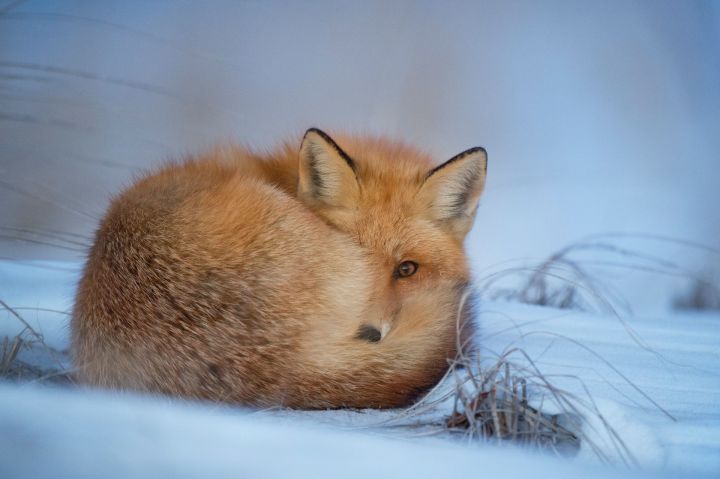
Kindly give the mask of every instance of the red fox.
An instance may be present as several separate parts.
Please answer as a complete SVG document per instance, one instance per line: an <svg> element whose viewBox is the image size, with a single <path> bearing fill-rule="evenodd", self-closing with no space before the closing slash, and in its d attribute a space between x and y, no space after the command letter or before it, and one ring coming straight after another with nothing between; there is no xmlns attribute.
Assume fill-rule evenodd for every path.
<svg viewBox="0 0 720 479"><path fill-rule="evenodd" d="M113 201L96 234L78 290L71 324L73 357L79 380L90 385L257 406L283 406L296 408L395 407L409 404L441 379L462 342L474 331L470 311L461 301L469 287L469 270L462 242L471 228L486 176L487 157L484 148L472 148L435 167L429 156L403 143L379 138L337 136L337 142L319 129L308 129L298 149L288 143L266 155L239 148L222 149L166 167L137 181Z"/></svg>

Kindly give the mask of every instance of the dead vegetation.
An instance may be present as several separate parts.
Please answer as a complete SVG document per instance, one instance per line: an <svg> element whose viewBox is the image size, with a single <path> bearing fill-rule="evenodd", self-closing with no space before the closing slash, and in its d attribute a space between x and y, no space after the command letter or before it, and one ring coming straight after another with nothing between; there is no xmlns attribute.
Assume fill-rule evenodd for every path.
<svg viewBox="0 0 720 479"><path fill-rule="evenodd" d="M4 301L0 300L0 307L7 311L11 317L22 325L21 331L13 337L5 336L0 344L0 379L27 382L66 383L72 382L71 376L67 366L66 354L46 344L42 334L37 331L14 309L7 305ZM26 360L23 356L30 356L33 360Z"/></svg>
<svg viewBox="0 0 720 479"><path fill-rule="evenodd" d="M449 436L466 443L506 443L565 456L575 456L583 445L601 461L610 464L622 463L630 467L637 466L638 461L609 421L604 417L580 378L575 377L585 395L580 396L555 385L552 377L542 373L522 349L513 347L491 361L481 361L479 357L462 357L454 362L443 381L418 403L398 413L391 419L372 426L382 428L396 428L406 434L408 430L416 430L420 436L432 435Z"/></svg>
<svg viewBox="0 0 720 479"><path fill-rule="evenodd" d="M699 275L663 257L646 253L637 248L629 248L616 243L620 240L636 240L656 242L692 250L720 260L720 251L708 246L679 239L653 235L608 233L594 235L566 246L535 265L504 268L486 275L478 281L478 290L482 299L501 300L565 309L605 313L632 312L632 308L620 291L613 287L612 281L600 281L598 271L633 271L680 278L689 281L691 285L688 293L675 299L674 304L676 308L693 309L720 309L720 286L707 275Z"/></svg>
<svg viewBox="0 0 720 479"><path fill-rule="evenodd" d="M580 377L563 375L562 379L573 379L579 386L580 395L557 386L556 377L542 373L522 348L511 348L489 361L482 361L479 356L463 356L454 361L444 379L420 401L389 419L371 427L399 429L404 436L414 429L417 436L439 435L454 438L465 443L505 443L564 456L575 456L582 447L606 464L623 465L633 468L639 466L639 462L612 424L602 413ZM671 416L618 371L619 375L640 393L653 406L673 420Z"/></svg>
<svg viewBox="0 0 720 479"><path fill-rule="evenodd" d="M536 394L540 385L543 390L550 392L554 400L566 406L572 402L561 391L555 388L540 374L529 375L503 355L496 363L482 369L471 364L457 365L460 369L454 373L455 389L453 411L446 419L445 425L451 433L459 433L470 439L510 441L518 445L544 449L549 448L565 454L573 454L579 449L582 432L581 415L569 413L550 414L542 411L542 405L535 407L531 405L528 387Z"/></svg>
<svg viewBox="0 0 720 479"><path fill-rule="evenodd" d="M576 243L561 249L534 267L513 267L504 269L481 280L480 287L484 297L494 300L503 300L566 309L589 311L606 309L606 296L612 296L587 270L575 256L579 252L591 249L608 249L608 245ZM511 287L502 287L501 282L509 278L516 279Z"/></svg>

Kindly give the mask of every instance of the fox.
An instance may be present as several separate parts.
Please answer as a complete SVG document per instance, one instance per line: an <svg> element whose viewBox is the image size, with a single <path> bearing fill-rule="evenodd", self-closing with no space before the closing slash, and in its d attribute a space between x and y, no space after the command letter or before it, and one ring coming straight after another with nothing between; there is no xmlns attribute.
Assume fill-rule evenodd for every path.
<svg viewBox="0 0 720 479"><path fill-rule="evenodd" d="M348 408L391 408L409 405L438 383L477 329L469 297L471 277L464 241L473 224L487 173L487 153L483 147L471 148L438 165L430 155L401 141L382 137L332 134L311 127L297 145L289 141L263 153L239 146L219 148L168 164L141 177L112 200L98 227L78 286L71 321L71 354L78 381L88 386L250 406L307 409Z"/></svg>

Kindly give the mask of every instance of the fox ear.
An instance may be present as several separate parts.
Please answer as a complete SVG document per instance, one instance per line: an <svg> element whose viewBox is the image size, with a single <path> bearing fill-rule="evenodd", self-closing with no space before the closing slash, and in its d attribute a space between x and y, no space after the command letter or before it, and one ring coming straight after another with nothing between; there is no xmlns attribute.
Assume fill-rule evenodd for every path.
<svg viewBox="0 0 720 479"><path fill-rule="evenodd" d="M438 223L451 232L458 240L462 241L472 226L480 196L485 184L487 168L487 154L484 148L476 147L462 152L429 172L419 192L418 197L425 214L432 221Z"/></svg>
<svg viewBox="0 0 720 479"><path fill-rule="evenodd" d="M353 160L324 132L315 128L310 128L305 134L301 145L299 157L299 170L298 193L299 198L311 206L324 206L334 208L352 208L358 203L359 187L356 175L356 166Z"/></svg>

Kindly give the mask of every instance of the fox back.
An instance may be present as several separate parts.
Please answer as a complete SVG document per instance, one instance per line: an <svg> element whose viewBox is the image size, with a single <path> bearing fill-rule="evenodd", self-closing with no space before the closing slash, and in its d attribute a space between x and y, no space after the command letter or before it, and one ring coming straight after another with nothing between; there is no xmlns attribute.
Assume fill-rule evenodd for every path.
<svg viewBox="0 0 720 479"><path fill-rule="evenodd" d="M408 404L440 379L474 327L465 301L470 277L462 241L472 225L486 173L486 154L482 148L471 149L436 167L428 156L402 143L377 138L337 136L337 142L318 129L310 129L298 149L289 143L270 153L261 155L242 148L218 149L206 155L167 166L139 180L113 201L99 228L79 286L72 321L72 350L79 380L92 385L259 406L283 406L303 408L354 407L393 407Z"/></svg>

